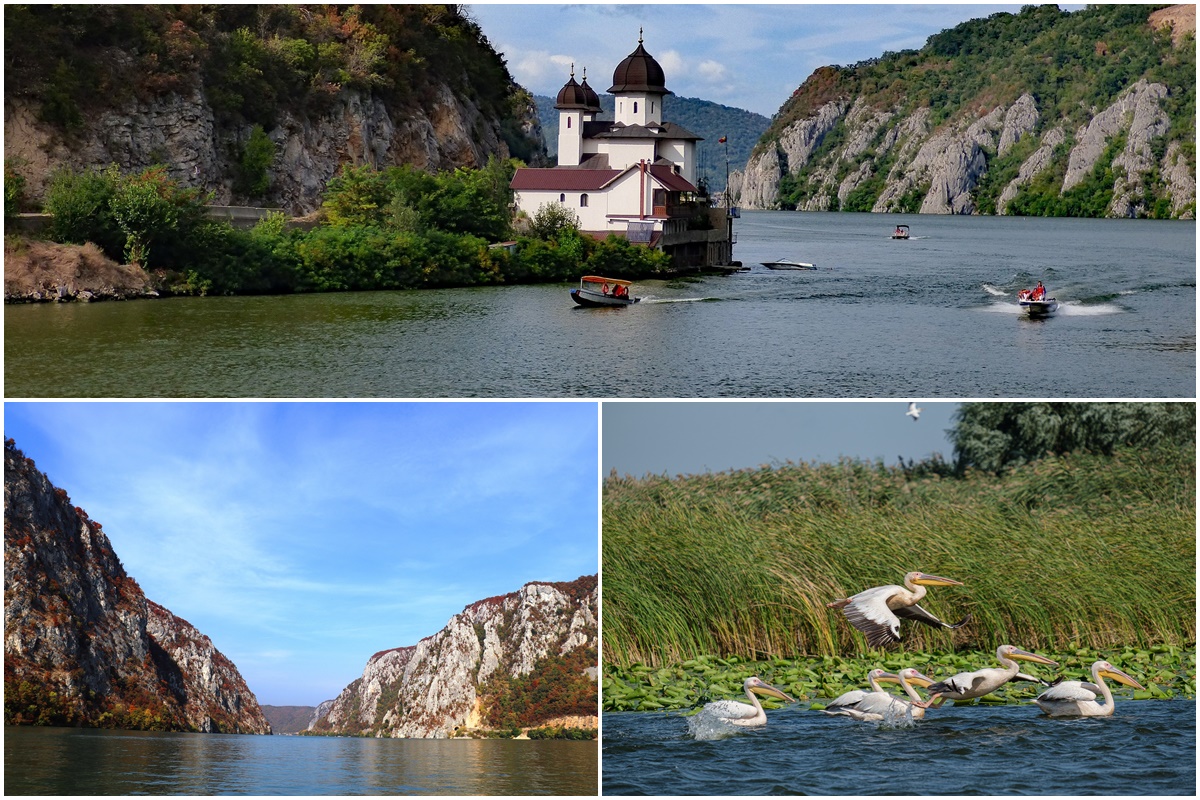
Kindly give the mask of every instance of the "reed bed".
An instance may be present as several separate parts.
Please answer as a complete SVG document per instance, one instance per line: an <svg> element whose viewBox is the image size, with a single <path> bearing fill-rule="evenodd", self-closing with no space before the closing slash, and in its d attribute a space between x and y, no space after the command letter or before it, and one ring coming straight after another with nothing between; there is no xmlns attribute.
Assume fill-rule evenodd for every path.
<svg viewBox="0 0 1200 800"><path fill-rule="evenodd" d="M1195 511L1195 454L1192 446L1119 451L1113 456L1075 454L1045 459L1002 476L972 472L959 479L846 459L838 464L782 464L750 470L692 476L608 479L603 490L603 653L606 664L664 666L710 655L752 660L805 656L863 656L869 652L862 635L826 603L874 586L901 582L906 571L919 570L963 581L962 587L932 587L922 606L948 622L972 613L970 624L951 632L903 623L903 650L993 650L1002 643L1051 651L1194 645L1196 625Z"/></svg>

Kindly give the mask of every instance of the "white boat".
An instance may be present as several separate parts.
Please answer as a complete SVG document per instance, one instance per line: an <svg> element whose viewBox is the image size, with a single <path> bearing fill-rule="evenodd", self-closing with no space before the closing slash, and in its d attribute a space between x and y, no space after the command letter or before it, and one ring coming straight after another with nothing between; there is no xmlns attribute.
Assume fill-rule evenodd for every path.
<svg viewBox="0 0 1200 800"><path fill-rule="evenodd" d="M897 225L891 236L892 239L902 239L906 240L910 238L909 225L901 224Z"/></svg>
<svg viewBox="0 0 1200 800"><path fill-rule="evenodd" d="M581 306L592 307L626 306L639 302L641 298L634 297L629 293L632 282L627 280L607 278L599 276L583 276L580 282L580 286L570 292L572 299Z"/></svg>
<svg viewBox="0 0 1200 800"><path fill-rule="evenodd" d="M1029 316L1047 316L1052 314L1058 310L1059 304L1055 298L1051 297L1042 297L1038 299L1032 299L1032 292L1029 290L1022 290L1018 295L1018 302L1021 308L1027 312Z"/></svg>
<svg viewBox="0 0 1200 800"><path fill-rule="evenodd" d="M780 259L780 260L769 262L761 262L764 267L775 270L815 270L816 266L810 263L794 261L790 259Z"/></svg>

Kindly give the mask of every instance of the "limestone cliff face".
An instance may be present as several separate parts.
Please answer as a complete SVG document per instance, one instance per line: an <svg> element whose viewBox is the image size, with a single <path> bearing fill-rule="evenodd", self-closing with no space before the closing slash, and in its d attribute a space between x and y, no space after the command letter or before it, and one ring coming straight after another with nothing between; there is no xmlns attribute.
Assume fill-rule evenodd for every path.
<svg viewBox="0 0 1200 800"><path fill-rule="evenodd" d="M517 592L476 602L451 618L443 630L413 645L380 652L370 658L361 677L352 682L332 703L322 705L310 730L354 733L369 732L381 737L445 738L461 727L476 727L481 723L480 687L498 672L514 675L527 675L541 657L566 654L580 647L597 648L597 584L594 576L569 583L528 583Z"/></svg>
<svg viewBox="0 0 1200 800"><path fill-rule="evenodd" d="M324 186L346 165L370 165L378 168L406 164L432 171L485 165L490 155L507 158L510 154L497 120L486 118L470 98L457 95L445 84L433 91L432 100L422 107L392 108L367 91L341 90L329 110L316 117L283 112L277 125L266 132L276 146L276 157L270 169L271 187L263 202L299 215L317 209ZM185 186L211 191L215 205L237 204L233 189L237 154L249 137L250 127L221 128L201 88L193 88L182 94L168 94L149 99L132 98L89 119L69 143L48 126L38 121L36 109L18 99L5 103L5 156L26 179L30 199L40 199L55 168L69 167L77 171L116 163L123 171L133 171L165 163L171 177ZM525 133L542 141L535 111L525 119Z"/></svg>
<svg viewBox="0 0 1200 800"><path fill-rule="evenodd" d="M56 487L8 440L5 447L5 720L11 723L76 724L117 727L269 734L270 727L236 667L196 628L145 597L135 580L127 574L98 522L90 520L82 509L72 506L66 492Z"/></svg>
<svg viewBox="0 0 1200 800"><path fill-rule="evenodd" d="M951 214L1031 213L1121 217L1193 218L1195 211L1195 38L1195 5L1180 5L1153 11L1147 6L1091 6L1077 13L1042 4L970 21L930 37L923 49L891 53L846 67L822 67L813 72L780 109L743 171L730 176L735 197L742 207Z"/></svg>
<svg viewBox="0 0 1200 800"><path fill-rule="evenodd" d="M1117 179L1107 217L1133 217L1146 213L1143 197L1149 181L1158 181L1169 196L1173 214L1178 216L1195 203L1195 172L1177 145L1156 161L1152 143L1169 131L1169 121L1162 108L1168 87L1143 80L1130 87L1109 107L1095 111L1088 122L1070 134L1041 117L1036 101L1029 93L972 118L958 118L932 128L927 107L905 114L896 109L872 108L857 98L852 106L845 100L827 103L815 113L790 125L776 142L753 155L744 172L731 175L731 185L743 208L779 208L779 185L786 175L801 176L808 186L807 196L796 205L799 210L840 210L853 191L886 168L886 175L870 209L876 212L914 211L938 214L978 214L975 192L994 161L1007 155L1024 137L1038 136L1042 145L1020 163L1017 176L1008 182L996 202L996 213L1003 214L1020 189L1044 171L1057 168L1065 172L1060 191L1067 192L1090 174L1113 141L1122 136L1125 144L1110 162ZM844 129L837 147L820 152L820 142L840 124Z"/></svg>

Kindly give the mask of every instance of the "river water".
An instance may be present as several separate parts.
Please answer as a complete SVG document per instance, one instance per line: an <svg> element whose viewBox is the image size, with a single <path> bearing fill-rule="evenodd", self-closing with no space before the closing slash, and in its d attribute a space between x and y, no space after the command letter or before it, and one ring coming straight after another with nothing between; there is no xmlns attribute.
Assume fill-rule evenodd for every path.
<svg viewBox="0 0 1200 800"><path fill-rule="evenodd" d="M416 740L130 732L53 728L5 727L4 794L105 795L150 794L181 795L245 794L264 795L440 794L445 795L597 795L598 747L597 742L500 740Z"/></svg>
<svg viewBox="0 0 1200 800"><path fill-rule="evenodd" d="M1112 718L1050 719L1033 706L969 706L932 709L926 719L906 726L884 727L843 718L833 718L795 705L769 712L767 727L712 740L692 738L683 715L651 712L604 713L603 718L603 795L880 795L1194 795L1196 791L1196 703L1189 701L1120 701Z"/></svg>
<svg viewBox="0 0 1200 800"><path fill-rule="evenodd" d="M1194 397L1196 381L1196 243L1194 222L753 212L738 220L735 257L752 268L749 272L687 280L642 282L634 289L645 301L620 309L576 309L564 285L254 297L10 306L5 307L5 393L7 397L950 397ZM1041 279L1063 305L1051 319L1031 320L1020 314L1015 292ZM814 262L816 271L771 271L758 262L783 258ZM889 234L898 221L912 225L912 240L892 241Z"/></svg>

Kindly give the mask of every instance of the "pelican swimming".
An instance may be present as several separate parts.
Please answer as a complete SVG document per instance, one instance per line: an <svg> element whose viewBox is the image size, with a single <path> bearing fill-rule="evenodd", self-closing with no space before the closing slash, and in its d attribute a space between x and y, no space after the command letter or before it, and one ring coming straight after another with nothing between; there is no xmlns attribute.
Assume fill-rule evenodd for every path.
<svg viewBox="0 0 1200 800"><path fill-rule="evenodd" d="M935 683L928 687L931 694L930 699L923 704L926 707L935 703L939 707L945 699L957 700L966 700L981 697L991 692L1020 675L1017 660L1022 660L1054 666L1059 665L1048 658L1023 650L1012 645L1004 644L997 649L996 654L1004 668L986 668L970 672L960 673Z"/></svg>
<svg viewBox="0 0 1200 800"><path fill-rule="evenodd" d="M845 599L840 599L828 604L827 607L841 609L851 624L866 635L868 644L872 647L883 647L900 641L900 617L935 627L955 629L967 623L971 617L970 613L956 624L945 623L917 605L927 594L926 586L940 586L963 585L958 581L914 571L905 575L904 586L890 585L868 589Z"/></svg>
<svg viewBox="0 0 1200 800"><path fill-rule="evenodd" d="M1048 715L1054 717L1077 716L1111 716L1115 710L1114 700L1104 678L1111 678L1122 684L1138 689L1145 689L1134 679L1105 660L1095 661L1091 668L1092 682L1064 681L1042 693L1033 701ZM1097 693L1102 694L1105 704L1096 703Z"/></svg>
<svg viewBox="0 0 1200 800"><path fill-rule="evenodd" d="M707 703L702 710L726 723L744 727L756 727L765 725L767 721L766 715L758 699L757 694L763 694L790 702L796 701L779 689L766 683L757 677L747 677L743 685L745 693L751 705L733 700L724 700Z"/></svg>
<svg viewBox="0 0 1200 800"><path fill-rule="evenodd" d="M923 409L919 408L915 402L908 402L908 409L905 414L912 417L914 422L918 421L920 413Z"/></svg>
<svg viewBox="0 0 1200 800"><path fill-rule="evenodd" d="M823 710L824 714L845 716L864 721L877 721L906 714L911 710L913 719L923 718L926 708L914 704L921 699L909 681L928 687L933 681L916 670L909 667L896 674L888 673L881 669L875 669L868 673L868 681L873 691L853 690L838 697ZM898 682L914 703L908 702L879 688L879 681Z"/></svg>

